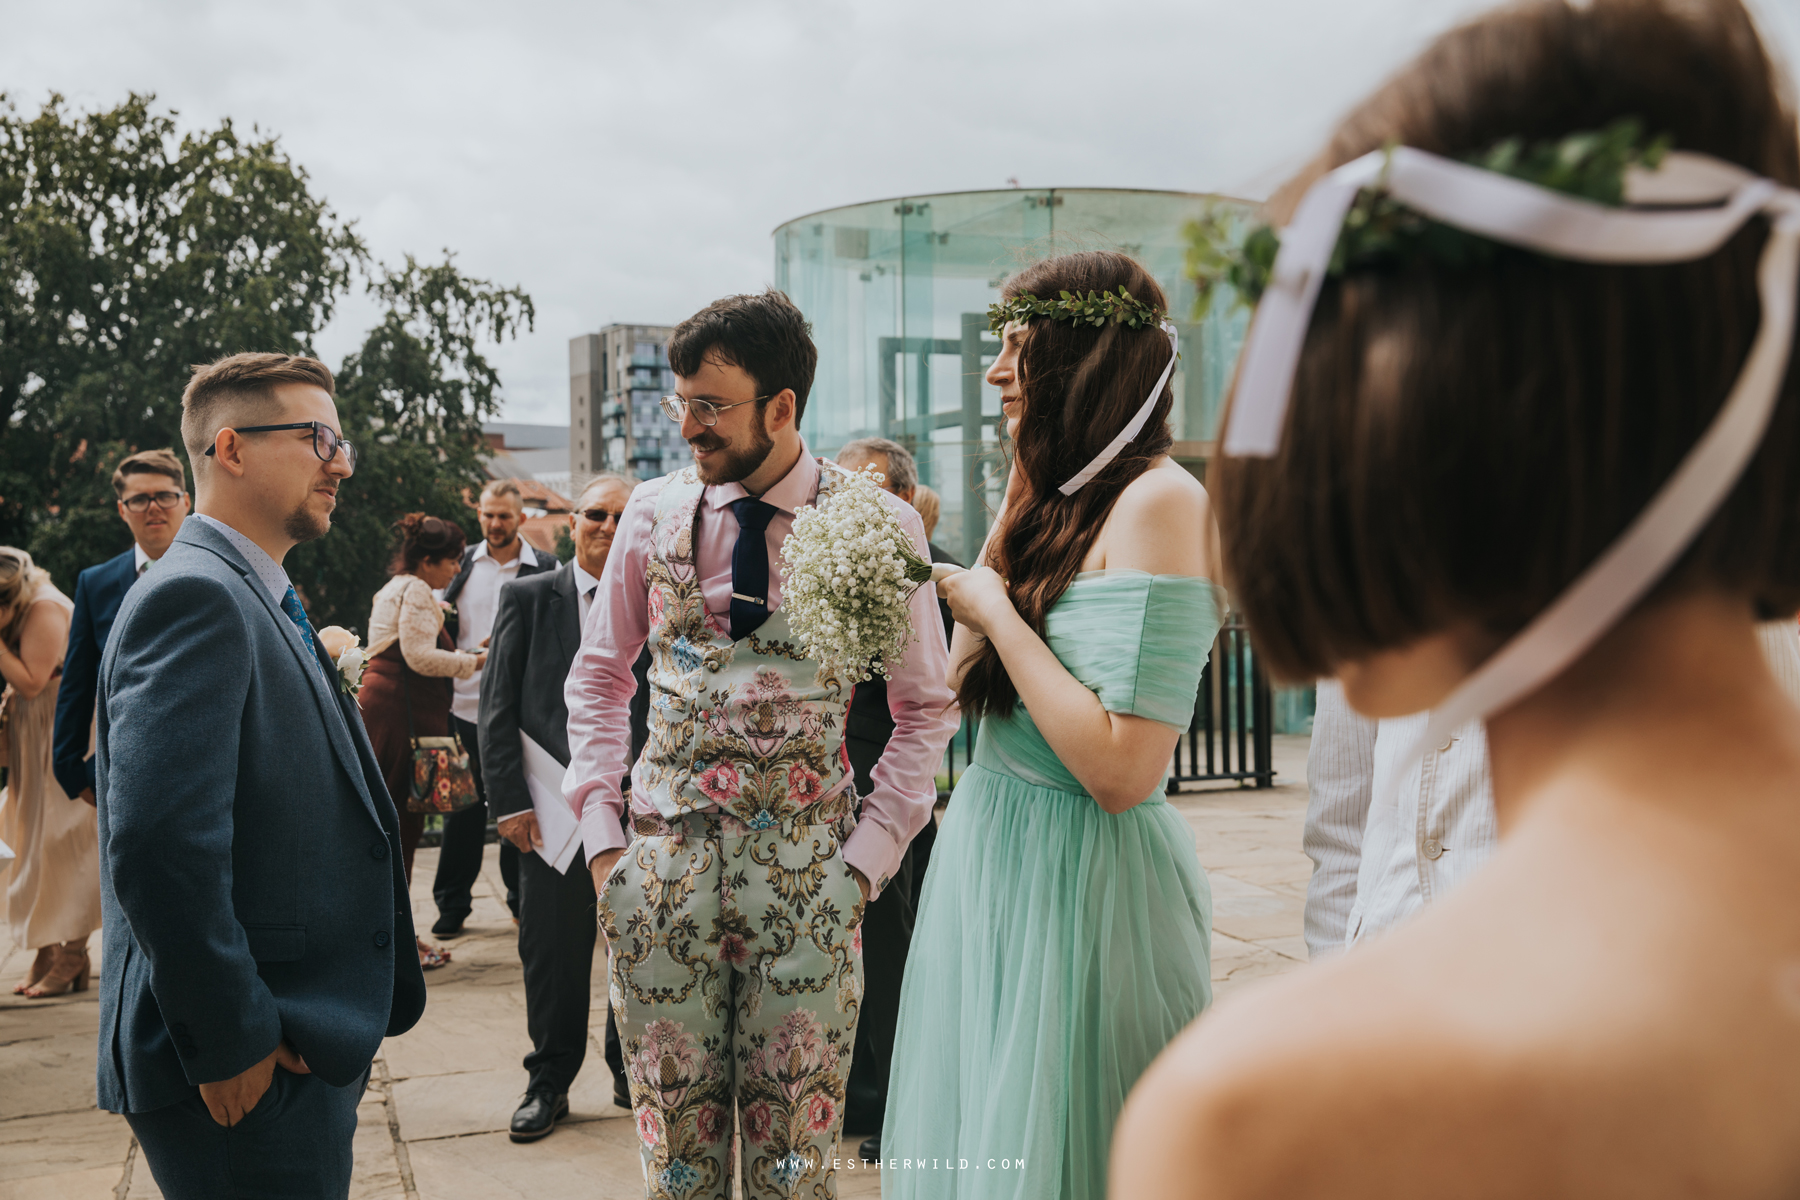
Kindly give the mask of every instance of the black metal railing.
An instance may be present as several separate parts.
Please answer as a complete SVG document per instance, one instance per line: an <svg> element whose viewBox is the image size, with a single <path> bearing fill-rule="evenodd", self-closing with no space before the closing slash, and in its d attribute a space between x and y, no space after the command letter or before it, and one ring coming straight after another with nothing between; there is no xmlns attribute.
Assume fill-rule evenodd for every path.
<svg viewBox="0 0 1800 1200"><path fill-rule="evenodd" d="M1197 690L1195 712L1187 732L1177 743L1165 789L1168 794L1175 794L1186 784L1237 782L1242 786L1273 787L1275 774L1272 758L1273 710L1271 686L1251 647L1248 631L1240 619L1233 617L1219 631ZM962 772L971 762L978 732L978 720L966 716L947 748L940 778L940 800L945 800Z"/></svg>
<svg viewBox="0 0 1800 1200"><path fill-rule="evenodd" d="M1234 615L1220 630L1201 678L1194 715L1187 733L1177 744L1166 789L1170 795L1180 791L1182 784L1229 781L1265 788L1273 786L1274 774L1272 758L1273 711L1271 686L1255 656L1245 624Z"/></svg>

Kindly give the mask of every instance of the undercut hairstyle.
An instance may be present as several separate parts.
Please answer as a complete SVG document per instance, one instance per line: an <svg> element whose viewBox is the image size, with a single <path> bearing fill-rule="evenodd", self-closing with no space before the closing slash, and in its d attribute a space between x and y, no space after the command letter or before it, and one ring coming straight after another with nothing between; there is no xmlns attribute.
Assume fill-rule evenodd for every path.
<svg viewBox="0 0 1800 1200"><path fill-rule="evenodd" d="M424 561L460 557L466 547L466 536L462 528L453 522L419 512L405 514L395 525L399 543L389 571L394 574L413 574Z"/></svg>
<svg viewBox="0 0 1800 1200"><path fill-rule="evenodd" d="M257 416L269 414L277 405L273 390L279 385L294 383L316 386L335 397L335 383L331 371L320 361L311 357L269 353L238 353L206 365L196 365L183 395L182 440L198 476L206 471L205 454L222 428L242 424L263 424Z"/></svg>
<svg viewBox="0 0 1800 1200"><path fill-rule="evenodd" d="M696 374L709 355L745 371L755 382L759 396L771 397L789 388L795 393L795 425L803 415L818 361L810 326L797 306L783 293L771 287L762 294L728 295L677 325L666 347L671 371L684 378ZM767 404L758 405L759 414Z"/></svg>
<svg viewBox="0 0 1800 1200"><path fill-rule="evenodd" d="M913 455L902 443L883 437L864 437L847 442L839 451L836 460L840 465L847 465L847 460L868 459L878 454L887 457L886 486L896 493L912 491L918 486L918 467Z"/></svg>
<svg viewBox="0 0 1800 1200"><path fill-rule="evenodd" d="M523 505L523 497L522 492L517 483L512 479L493 480L484 486L480 495L480 499L495 498L509 496Z"/></svg>
<svg viewBox="0 0 1800 1200"><path fill-rule="evenodd" d="M122 497L130 475L155 474L165 476L174 482L177 490L186 491L185 470L180 460L169 447L135 452L120 461L113 474L111 482L117 496Z"/></svg>
<svg viewBox="0 0 1800 1200"><path fill-rule="evenodd" d="M1708 258L1668 265L1590 265L1500 247L1486 264L1456 267L1422 257L1325 281L1297 368L1283 441L1273 459L1221 458L1211 473L1229 584L1267 666L1289 680L1332 675L1340 665L1467 623L1503 638L1521 630L1622 534L1714 420L1743 365L1761 318L1755 276L1770 224L1759 215ZM1287 190L1290 196L1329 169L1393 142L1454 158L1509 138L1545 142L1635 116L1649 135L1671 134L1676 149L1711 154L1792 187L1800 182L1800 145L1785 88L1739 0L1543 0L1502 9L1445 34L1343 121L1322 156ZM1800 380L1792 357L1771 424L1746 473L1650 600L1704 587L1736 595L1762 619L1790 615L1800 606Z"/></svg>
<svg viewBox="0 0 1800 1200"><path fill-rule="evenodd" d="M1171 356L1169 337L1158 327L1094 326L1039 316L1028 323L1020 354L1019 381L1023 401L1011 468L1022 475L1027 492L1004 514L989 543L987 564L1009 581L1009 591L1018 613L1041 638L1047 611L1065 592L1123 490L1173 446L1168 422L1174 391L1165 383L1140 433L1086 485L1067 497L1058 490L1106 448L1150 396ZM1136 260L1117 252L1091 251L1047 258L1007 280L1001 294L1008 300L1027 292L1040 297L1127 289L1134 298L1159 310L1168 308L1164 293L1152 275ZM979 639L958 692L963 711L1004 716L1012 711L1018 693L991 641Z"/></svg>

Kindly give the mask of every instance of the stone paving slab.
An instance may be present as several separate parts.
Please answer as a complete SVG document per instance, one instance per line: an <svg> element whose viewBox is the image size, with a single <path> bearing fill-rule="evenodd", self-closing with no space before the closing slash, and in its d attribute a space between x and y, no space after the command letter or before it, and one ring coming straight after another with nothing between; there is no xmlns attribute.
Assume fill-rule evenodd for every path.
<svg viewBox="0 0 1800 1200"><path fill-rule="evenodd" d="M427 976L430 997L425 1017L412 1032L385 1042L359 1113L352 1200L497 1200L573 1196L591 1200L643 1196L634 1122L614 1104L600 1045L606 1002L603 972L595 971L589 1056L571 1097L572 1117L540 1143L513 1145L504 1132L527 1082L520 1060L529 1048L514 924L504 907L496 847L489 847L466 931L447 942L454 963ZM35 1002L7 994L31 962L29 952L0 943L0 1200L161 1200L123 1119L94 1108L93 1078L98 1009L95 993ZM1305 806L1305 737L1274 740L1278 787L1268 789L1216 788L1186 791L1169 799L1191 824L1215 898L1212 974L1219 996L1304 963L1301 913L1311 865L1299 848ZM860 1134L840 1145L839 1195L847 1200L873 1200L881 1192L877 1169L850 1169ZM437 916L430 892L438 854L429 848L418 855L412 892L416 922L426 930Z"/></svg>
<svg viewBox="0 0 1800 1200"><path fill-rule="evenodd" d="M120 1168L115 1165L17 1180L0 1180L0 1200L116 1200Z"/></svg>
<svg viewBox="0 0 1800 1200"><path fill-rule="evenodd" d="M27 1116L0 1122L0 1196L5 1196L7 1187L27 1180L85 1173L102 1167L112 1172L107 1194L119 1181L119 1165L123 1163L132 1141L129 1129L120 1117L91 1108L86 1111ZM46 1183L47 1195L61 1195L60 1187ZM11 1075L7 1075L7 1091L15 1087Z"/></svg>

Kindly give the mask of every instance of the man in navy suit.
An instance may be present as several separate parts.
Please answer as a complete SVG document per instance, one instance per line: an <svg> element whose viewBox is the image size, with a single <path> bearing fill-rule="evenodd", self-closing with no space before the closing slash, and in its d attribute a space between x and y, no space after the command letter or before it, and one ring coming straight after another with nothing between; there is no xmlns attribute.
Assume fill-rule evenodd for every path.
<svg viewBox="0 0 1800 1200"><path fill-rule="evenodd" d="M126 1115L156 1181L170 1200L205 1197L348 1196L357 1105L381 1040L413 1027L426 1003L399 849L397 816L353 699L319 641L280 563L291 548L328 532L339 483L354 470L354 449L341 438L330 372L313 358L241 353L198 370L184 394L183 438L196 474L197 509L160 563L126 593L99 674L98 797L104 937L98 1064L99 1105Z"/></svg>
<svg viewBox="0 0 1800 1200"><path fill-rule="evenodd" d="M82 571L78 577L61 685L57 696L53 740L53 773L66 795L95 803L95 762L89 751L100 661L114 619L127 590L169 548L191 507L182 463L169 448L134 453L119 463L112 477L119 514L133 535L133 548L97 566Z"/></svg>

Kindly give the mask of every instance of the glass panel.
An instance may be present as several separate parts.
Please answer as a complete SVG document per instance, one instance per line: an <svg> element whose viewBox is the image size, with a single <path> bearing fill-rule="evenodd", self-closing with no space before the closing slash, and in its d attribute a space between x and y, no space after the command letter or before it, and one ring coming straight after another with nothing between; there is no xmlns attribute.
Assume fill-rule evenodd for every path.
<svg viewBox="0 0 1800 1200"><path fill-rule="evenodd" d="M1218 297L1206 321L1191 322L1194 290L1184 275L1184 224L1219 203L1250 212L1248 203L1196 194L1096 189L1012 190L897 198L829 210L792 221L774 231L776 281L811 321L821 358L801 427L813 452L828 455L856 436L885 435L908 445L919 459L921 481L940 491L943 517L933 541L964 561L972 561L1003 491L1004 467L997 440L998 392L982 379L999 344L986 330L986 311L1008 275L1048 254L1086 248L1114 247L1142 260L1170 297L1183 357L1174 376L1176 403L1172 419L1179 457L1197 466L1215 437L1219 411L1248 318L1228 297Z"/></svg>

